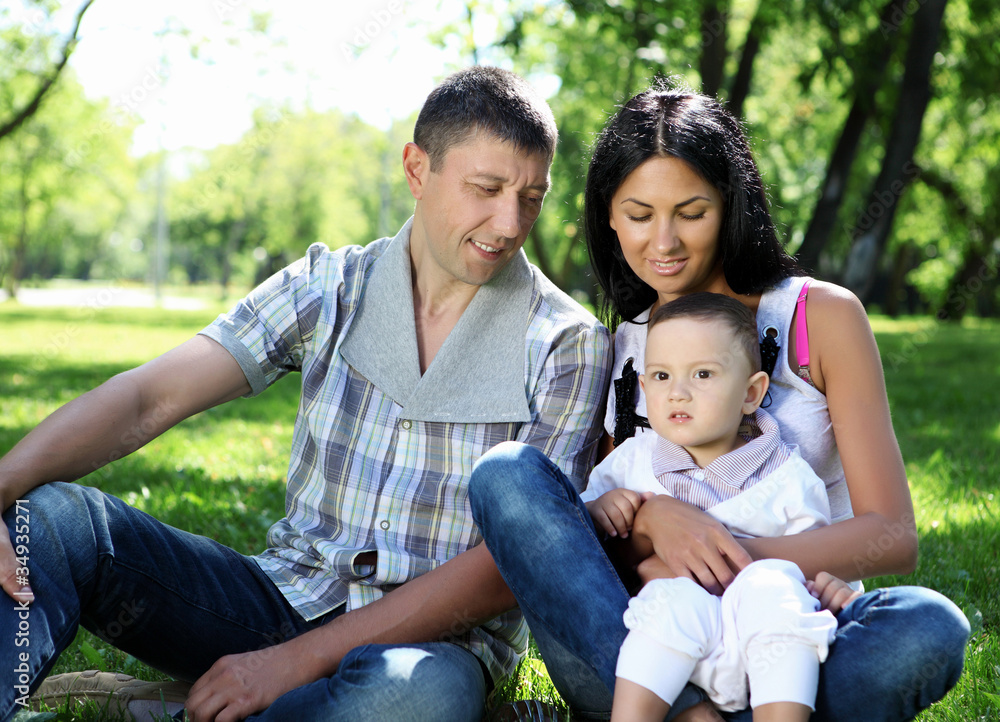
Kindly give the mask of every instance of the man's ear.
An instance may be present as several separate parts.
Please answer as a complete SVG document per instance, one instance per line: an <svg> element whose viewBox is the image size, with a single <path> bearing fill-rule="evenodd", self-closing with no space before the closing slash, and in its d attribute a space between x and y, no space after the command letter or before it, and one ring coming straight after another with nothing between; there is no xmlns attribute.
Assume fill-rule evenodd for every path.
<svg viewBox="0 0 1000 722"><path fill-rule="evenodd" d="M411 193L416 200L421 200L427 177L430 171L430 160L428 154L413 142L407 142L404 147L402 156L404 172Z"/></svg>
<svg viewBox="0 0 1000 722"><path fill-rule="evenodd" d="M751 414L758 409L762 402L769 386L769 378L765 371L759 371L751 376L748 381L747 391L743 407L743 413L746 415Z"/></svg>

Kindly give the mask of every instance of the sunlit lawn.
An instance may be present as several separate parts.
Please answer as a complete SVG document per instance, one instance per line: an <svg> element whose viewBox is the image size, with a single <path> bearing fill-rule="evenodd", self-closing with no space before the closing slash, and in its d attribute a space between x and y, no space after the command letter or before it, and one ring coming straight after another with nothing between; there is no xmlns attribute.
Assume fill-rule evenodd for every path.
<svg viewBox="0 0 1000 722"><path fill-rule="evenodd" d="M1000 455L1000 323L970 320L958 328L923 319L894 320L876 318L872 321L879 340L897 434L907 463L921 539L921 556L917 572L910 577L877 579L867 584L919 584L942 591L964 609L975 630L967 651L966 673L947 699L919 717L920 721L1000 719L1000 559L1000 520L998 514ZM298 389L295 377L283 381L256 399L238 401L189 420L134 455L111 465L88 481L173 525L210 536L243 552L259 551L270 522L282 514L285 470ZM210 322L217 312L171 312L142 309L37 309L0 303L0 452L4 452L51 410L114 375L176 345ZM114 650L84 631L62 656L55 672L100 667L154 680L163 676ZM557 699L539 659L528 659L518 679L500 691L503 696ZM71 715L62 710L59 719L99 720L107 717L93 711Z"/></svg>

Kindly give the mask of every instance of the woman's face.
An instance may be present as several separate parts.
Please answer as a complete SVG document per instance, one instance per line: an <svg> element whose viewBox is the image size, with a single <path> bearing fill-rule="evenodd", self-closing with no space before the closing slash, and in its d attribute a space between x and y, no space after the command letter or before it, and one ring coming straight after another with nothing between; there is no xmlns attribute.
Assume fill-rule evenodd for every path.
<svg viewBox="0 0 1000 722"><path fill-rule="evenodd" d="M718 239L724 209L721 194L682 160L669 156L656 156L647 160L628 175L612 197L609 210L611 227L616 231L625 260L636 275L658 293L658 306L684 294L699 291L727 292L728 288L722 268Z"/></svg>

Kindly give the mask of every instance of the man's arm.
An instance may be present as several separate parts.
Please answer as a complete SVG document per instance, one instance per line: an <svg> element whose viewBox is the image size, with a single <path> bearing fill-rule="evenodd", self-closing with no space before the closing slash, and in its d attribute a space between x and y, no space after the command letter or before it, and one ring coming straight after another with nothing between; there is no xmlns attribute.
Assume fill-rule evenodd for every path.
<svg viewBox="0 0 1000 722"><path fill-rule="evenodd" d="M268 706L283 693L334 673L343 657L356 646L377 643L391 644L442 641L459 635L514 607L517 603L499 573L485 545L480 544L427 573L408 582L376 601L340 616L319 628L282 644L254 652L224 657L196 682L187 701L187 711L192 722L239 720Z"/></svg>
<svg viewBox="0 0 1000 722"><path fill-rule="evenodd" d="M140 367L115 376L100 386L61 407L43 421L0 459L0 507L5 510L37 486L55 480L76 480L117 459L130 454L180 421L198 412L248 393L250 388L240 366L223 347L204 336L196 337ZM0 534L0 584L9 596L22 590L16 579L17 566L6 528Z"/></svg>

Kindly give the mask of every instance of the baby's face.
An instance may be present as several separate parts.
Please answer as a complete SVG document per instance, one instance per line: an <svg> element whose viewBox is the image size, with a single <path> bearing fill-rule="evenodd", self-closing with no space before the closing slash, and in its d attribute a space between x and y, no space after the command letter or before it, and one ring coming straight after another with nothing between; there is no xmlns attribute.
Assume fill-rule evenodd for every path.
<svg viewBox="0 0 1000 722"><path fill-rule="evenodd" d="M744 414L754 411L750 389L750 363L729 328L722 322L677 318L658 323L648 334L645 355L645 372L642 379L650 425L657 434L686 449L698 465L703 467L742 444L737 434Z"/></svg>

